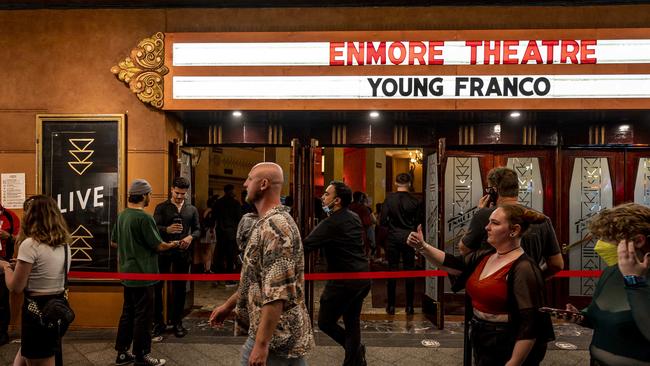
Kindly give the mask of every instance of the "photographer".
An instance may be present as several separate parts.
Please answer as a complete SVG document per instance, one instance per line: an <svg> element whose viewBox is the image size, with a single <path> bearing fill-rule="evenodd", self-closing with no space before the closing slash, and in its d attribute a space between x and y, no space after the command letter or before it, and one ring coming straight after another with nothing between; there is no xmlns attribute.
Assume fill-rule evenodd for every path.
<svg viewBox="0 0 650 366"><path fill-rule="evenodd" d="M458 244L461 254L465 255L487 245L487 233L485 229L491 214L497 206L514 204L518 204L519 183L517 174L514 170L504 167L498 167L490 170L487 177L488 183L486 190L487 194L480 199L477 211L470 222L468 231ZM543 223L532 225L526 234L522 237L521 244L526 254L538 264L546 279L564 268L564 263L557 238L551 220L547 217Z"/></svg>

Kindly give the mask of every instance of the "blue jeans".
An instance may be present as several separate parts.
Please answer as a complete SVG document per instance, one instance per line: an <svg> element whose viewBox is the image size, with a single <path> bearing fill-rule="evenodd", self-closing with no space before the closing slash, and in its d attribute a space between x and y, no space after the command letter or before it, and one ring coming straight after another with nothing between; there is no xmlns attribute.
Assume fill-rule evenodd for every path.
<svg viewBox="0 0 650 366"><path fill-rule="evenodd" d="M288 358L276 355L271 352L270 351L267 360L267 366L308 366L304 358ZM253 337L249 337L243 346L242 351L241 366L248 366L248 360L253 349L255 343L255 339Z"/></svg>

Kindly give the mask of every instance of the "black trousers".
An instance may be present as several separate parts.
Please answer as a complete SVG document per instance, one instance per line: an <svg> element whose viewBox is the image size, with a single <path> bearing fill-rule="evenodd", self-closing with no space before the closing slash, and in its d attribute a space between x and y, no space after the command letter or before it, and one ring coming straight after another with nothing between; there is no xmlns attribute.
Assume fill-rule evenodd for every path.
<svg viewBox="0 0 650 366"><path fill-rule="evenodd" d="M160 273L165 273L188 274L191 264L191 259L189 255L189 251L180 251L169 254L162 254L158 256L159 268ZM171 292L172 302L168 314L168 320L174 325L180 323L183 317L184 308L186 299L186 291L187 281L171 281ZM163 287L166 281L160 281L155 285L154 321L158 324L165 324L163 313Z"/></svg>
<svg viewBox="0 0 650 366"><path fill-rule="evenodd" d="M10 292L6 286L4 272L0 276L0 335L7 334L10 321Z"/></svg>
<svg viewBox="0 0 650 366"><path fill-rule="evenodd" d="M508 323L495 323L473 318L470 323L470 339L473 351L474 365L479 366L505 365L512 355L515 343L514 331ZM522 366L536 366L540 364L545 355L547 347L547 343L543 342L536 342Z"/></svg>
<svg viewBox="0 0 650 366"><path fill-rule="evenodd" d="M403 270L413 270L415 267L415 252L413 248L409 246L405 242L395 242L389 241L386 250L386 256L389 263L389 270L396 271L399 269L400 257L403 263ZM406 307L413 307L414 301L415 278L407 278L405 283L406 295ZM396 279L387 279L387 306L395 306L396 300Z"/></svg>
<svg viewBox="0 0 650 366"><path fill-rule="evenodd" d="M213 263L217 273L236 273L236 269L238 264L237 260L238 248L235 238L223 237L217 236L217 242L215 252L215 259Z"/></svg>
<svg viewBox="0 0 650 366"><path fill-rule="evenodd" d="M321 330L344 348L345 352L344 366L358 366L362 365L363 358L361 352L360 315L364 299L369 293L371 286L370 280L359 280L357 281L332 281L328 282L321 296L318 320L318 325ZM338 320L343 316L344 328L339 325Z"/></svg>
<svg viewBox="0 0 650 366"><path fill-rule="evenodd" d="M64 294L36 296L30 296L25 293L22 309L21 318L21 355L28 359L37 359L48 358L54 356L56 366L63 366L62 353L62 338L58 328L49 328L43 325L42 320L29 310L30 302L35 302L39 310L43 309L49 300L56 298L62 298Z"/></svg>
<svg viewBox="0 0 650 366"><path fill-rule="evenodd" d="M128 287L124 286L124 298L122 314L119 322L115 349L119 352L125 352L133 344L132 351L138 359L151 352L151 329L153 317L153 309L154 285L142 287Z"/></svg>

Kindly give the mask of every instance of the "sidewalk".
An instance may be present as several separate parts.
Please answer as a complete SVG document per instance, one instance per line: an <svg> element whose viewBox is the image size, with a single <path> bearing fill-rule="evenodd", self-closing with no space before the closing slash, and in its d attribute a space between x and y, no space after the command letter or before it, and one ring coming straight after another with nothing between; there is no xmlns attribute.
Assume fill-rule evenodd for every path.
<svg viewBox="0 0 650 366"><path fill-rule="evenodd" d="M434 365L453 366L462 365L462 322L447 322L444 330L438 330L426 321L384 321L364 321L362 338L367 347L367 364L380 366L397 365L403 366ZM189 318L185 323L190 332L185 338L176 338L171 334L166 334L164 341L153 344L153 354L157 357L165 358L168 365L200 366L205 365L238 365L240 349L246 338L229 336L232 324L226 324L224 329L216 330L208 327L205 318ZM115 329L83 330L70 331L64 339L64 362L66 366L98 365L105 366L113 364L116 354L113 348ZM555 324L557 341L549 343L549 350L542 365L589 365L589 358L587 349L591 338L591 331L571 324ZM316 330L316 347L307 358L309 365L316 366L332 366L341 365L343 358L343 350L322 333ZM0 347L0 364L10 365L19 346L16 342ZM440 347L423 347L423 339L438 342ZM575 350L561 349L558 345L562 347L575 346Z"/></svg>

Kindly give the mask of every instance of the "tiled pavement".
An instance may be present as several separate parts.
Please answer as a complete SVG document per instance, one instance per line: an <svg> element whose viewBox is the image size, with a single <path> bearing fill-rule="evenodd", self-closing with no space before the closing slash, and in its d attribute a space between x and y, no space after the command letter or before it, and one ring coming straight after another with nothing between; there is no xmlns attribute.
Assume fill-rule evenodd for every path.
<svg viewBox="0 0 650 366"><path fill-rule="evenodd" d="M372 308L369 295L364 304L362 318L362 340L367 346L367 361L370 366L397 365L401 366L434 365L451 366L462 365L462 316L446 316L444 330L439 330L423 317L418 308L414 317L407 317L402 308L397 309L397 315L390 317L386 315L383 308ZM235 289L216 286L207 282L196 282L194 294L194 311L185 319L184 324L191 331L185 338L177 339L170 332L161 343L153 343L153 355L167 359L169 365L201 366L206 365L238 365L240 348L246 339L232 336L232 321L227 321L222 329L209 328L207 318L216 304L224 302ZM97 329L93 330L70 330L64 339L64 364L72 366L99 365L103 366L112 365L116 355L113 347L115 329ZM575 350L559 349L553 341L549 345L549 350L542 366L589 365L587 348L591 338L591 330L568 324L554 324L558 342L565 342L576 346ZM336 366L342 364L343 350L316 328L316 348L308 357L309 366ZM14 343L0 347L0 365L10 365L20 344ZM423 346L422 340L432 340L439 343L439 347L431 348ZM322 288L323 283L316 283L316 299ZM317 300L314 306L317 312L318 306ZM15 339L18 334L12 334Z"/></svg>
<svg viewBox="0 0 650 366"><path fill-rule="evenodd" d="M438 330L425 320L403 321L363 321L363 341L367 346L367 357L368 365L398 365L402 366L433 365L453 366L462 364L462 326L461 322L447 321L444 330ZM187 337L179 339L169 333L162 342L153 343L153 355L167 359L167 365L238 365L240 348L245 339L228 335L233 327L229 323L221 330L210 329L207 325L204 313L200 316L191 316L184 324L191 330ZM64 339L64 364L72 366L91 365L112 365L115 358L113 347L115 330L84 330L70 331ZM558 348L555 342L550 343L546 358L542 365L589 365L587 348L591 337L590 330L567 324L556 324L557 341L569 343L577 347L577 350L566 350ZM327 336L317 331L316 335L317 347L308 357L309 366L333 366L342 364L343 350L334 344ZM0 362L4 365L10 365L19 346L16 342L0 347ZM423 346L423 340L435 340L441 346L433 348Z"/></svg>

